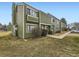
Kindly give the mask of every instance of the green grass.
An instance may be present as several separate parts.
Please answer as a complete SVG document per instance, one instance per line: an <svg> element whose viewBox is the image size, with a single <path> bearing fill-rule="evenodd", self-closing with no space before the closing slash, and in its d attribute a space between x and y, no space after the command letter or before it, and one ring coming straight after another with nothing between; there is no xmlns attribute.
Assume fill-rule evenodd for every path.
<svg viewBox="0 0 79 59"><path fill-rule="evenodd" d="M0 38L0 56L44 56L42 57L47 56L48 57L49 56L53 56L51 57L56 56L79 56L79 37L66 37L63 39L56 39L45 37L33 39L32 38L28 39L26 40L28 41L21 40L23 39L18 39L14 37L13 37L10 35L3 37Z"/></svg>

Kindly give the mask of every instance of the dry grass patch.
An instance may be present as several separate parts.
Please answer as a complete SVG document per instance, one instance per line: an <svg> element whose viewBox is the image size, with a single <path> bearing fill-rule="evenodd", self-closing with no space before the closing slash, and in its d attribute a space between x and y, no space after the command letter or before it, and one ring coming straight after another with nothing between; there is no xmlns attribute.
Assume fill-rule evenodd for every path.
<svg viewBox="0 0 79 59"><path fill-rule="evenodd" d="M44 56L42 57L47 56L45 57L49 56L47 57L52 56L53 58L53 56L57 57L55 56L79 56L79 37L66 37L63 39L56 39L45 37L33 39L31 38L30 40L30 38L26 40L28 41L24 41L23 39L17 39L17 38L10 35L7 36L3 37L0 38L0 56Z"/></svg>
<svg viewBox="0 0 79 59"><path fill-rule="evenodd" d="M8 31L0 31L0 37L6 36L11 34L11 31L6 32Z"/></svg>

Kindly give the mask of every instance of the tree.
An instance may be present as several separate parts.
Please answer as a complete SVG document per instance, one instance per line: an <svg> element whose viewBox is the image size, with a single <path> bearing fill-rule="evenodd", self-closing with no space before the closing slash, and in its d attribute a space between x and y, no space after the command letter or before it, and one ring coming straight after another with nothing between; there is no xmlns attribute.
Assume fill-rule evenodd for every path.
<svg viewBox="0 0 79 59"><path fill-rule="evenodd" d="M7 24L3 25L3 30L6 31L7 31L7 25L5 25Z"/></svg>
<svg viewBox="0 0 79 59"><path fill-rule="evenodd" d="M77 22L75 22L73 26L75 30L79 30L79 23Z"/></svg>
<svg viewBox="0 0 79 59"><path fill-rule="evenodd" d="M11 31L12 29L12 25L9 21L9 24L7 26L7 30Z"/></svg>

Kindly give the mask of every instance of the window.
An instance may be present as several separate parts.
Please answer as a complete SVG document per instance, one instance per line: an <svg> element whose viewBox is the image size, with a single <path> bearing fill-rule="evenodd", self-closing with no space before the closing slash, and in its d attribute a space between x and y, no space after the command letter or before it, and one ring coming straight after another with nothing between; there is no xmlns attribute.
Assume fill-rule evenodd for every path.
<svg viewBox="0 0 79 59"><path fill-rule="evenodd" d="M27 32L31 33L30 32L36 27L33 25L27 25Z"/></svg>
<svg viewBox="0 0 79 59"><path fill-rule="evenodd" d="M50 26L53 28L51 29L54 29L54 25Z"/></svg>
<svg viewBox="0 0 79 59"><path fill-rule="evenodd" d="M36 11L36 17L40 16L39 15L38 11L37 13Z"/></svg>
<svg viewBox="0 0 79 59"><path fill-rule="evenodd" d="M30 32L36 27L34 25L29 25L29 30Z"/></svg>
<svg viewBox="0 0 79 59"><path fill-rule="evenodd" d="M59 24L59 21L57 21L57 24Z"/></svg>
<svg viewBox="0 0 79 59"><path fill-rule="evenodd" d="M45 29L45 25L41 25L41 28L44 29Z"/></svg>
<svg viewBox="0 0 79 59"><path fill-rule="evenodd" d="M30 10L31 9L27 8L27 14L30 15Z"/></svg>
<svg viewBox="0 0 79 59"><path fill-rule="evenodd" d="M27 24L26 28L26 32L29 33L31 33L33 29L38 25L34 24Z"/></svg>
<svg viewBox="0 0 79 59"><path fill-rule="evenodd" d="M37 12L36 12L32 10L29 12L31 12L31 16L37 17Z"/></svg>
<svg viewBox="0 0 79 59"><path fill-rule="evenodd" d="M33 16L34 17L38 17L38 12L35 12L35 11L28 8L27 9L27 14Z"/></svg>
<svg viewBox="0 0 79 59"><path fill-rule="evenodd" d="M30 10L30 15L33 16L33 10Z"/></svg>
<svg viewBox="0 0 79 59"><path fill-rule="evenodd" d="M55 22L55 19L53 19L53 22Z"/></svg>

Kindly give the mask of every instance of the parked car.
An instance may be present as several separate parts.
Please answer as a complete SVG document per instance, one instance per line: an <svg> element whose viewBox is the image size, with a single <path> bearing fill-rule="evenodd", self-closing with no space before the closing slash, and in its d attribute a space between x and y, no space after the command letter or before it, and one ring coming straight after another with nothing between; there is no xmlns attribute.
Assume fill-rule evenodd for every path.
<svg viewBox="0 0 79 59"><path fill-rule="evenodd" d="M72 30L72 33L79 33L79 30Z"/></svg>

